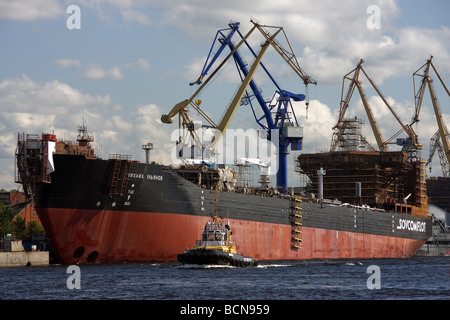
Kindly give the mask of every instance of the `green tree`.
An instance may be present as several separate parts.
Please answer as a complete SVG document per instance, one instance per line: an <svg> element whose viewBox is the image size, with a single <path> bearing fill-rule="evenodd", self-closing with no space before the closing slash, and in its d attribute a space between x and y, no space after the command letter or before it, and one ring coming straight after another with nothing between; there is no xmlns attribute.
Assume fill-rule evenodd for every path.
<svg viewBox="0 0 450 320"><path fill-rule="evenodd" d="M36 234L44 234L45 232L42 226L36 221L32 221L28 223L28 228L29 232L31 235Z"/></svg>
<svg viewBox="0 0 450 320"><path fill-rule="evenodd" d="M16 238L21 240L24 241L28 241L28 240L30 237L27 231L26 224L25 226L25 221L23 217L19 215L17 217L13 223L15 232L14 233Z"/></svg>
<svg viewBox="0 0 450 320"><path fill-rule="evenodd" d="M15 230L14 231L14 226L12 220L13 219L12 212L10 206L4 205L6 204L1 203L0 206L0 238L2 238L7 234L13 234Z"/></svg>
<svg viewBox="0 0 450 320"><path fill-rule="evenodd" d="M41 225L36 221L32 221L25 225L25 221L24 220L21 216L17 216L17 217L14 222L15 234L16 238L21 240L27 242L31 241L31 236L34 234L41 234L45 233L45 232Z"/></svg>

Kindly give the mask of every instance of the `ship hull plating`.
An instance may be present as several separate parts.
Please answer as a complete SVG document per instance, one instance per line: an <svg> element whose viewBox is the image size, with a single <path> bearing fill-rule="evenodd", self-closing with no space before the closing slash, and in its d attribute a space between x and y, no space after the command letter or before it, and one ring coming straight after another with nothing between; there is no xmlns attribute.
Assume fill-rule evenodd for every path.
<svg viewBox="0 0 450 320"><path fill-rule="evenodd" d="M110 161L87 159L81 156L54 155L55 170L52 174L52 182L39 184L34 199L37 212L61 263L68 264L167 261L176 261L177 255L195 244L205 224L211 218L218 200L220 216L229 220L238 252L245 256L250 256L258 260L301 259L375 258L411 257L431 235L431 220L404 214L371 211L360 208L341 207L334 205L303 202L301 206L302 222L301 231L294 236L301 239L300 246L293 246L292 200L222 191L218 194L213 190L202 188L181 177L170 167L133 163L120 193L111 192L111 173L113 169Z"/></svg>
<svg viewBox="0 0 450 320"><path fill-rule="evenodd" d="M47 230L53 226L49 231L59 259L63 264L96 263L144 262L155 261L176 261L178 254L195 244L204 224L210 218L187 215L135 212L93 211L82 211L70 209L47 209L39 209L39 214ZM237 244L237 250L246 256L252 256L257 260L312 259L333 259L346 258L350 259L411 257L424 244L423 240L314 228L303 227L303 243L301 248L295 249L291 248L291 227L285 225L249 221L229 220L234 230L234 237Z"/></svg>

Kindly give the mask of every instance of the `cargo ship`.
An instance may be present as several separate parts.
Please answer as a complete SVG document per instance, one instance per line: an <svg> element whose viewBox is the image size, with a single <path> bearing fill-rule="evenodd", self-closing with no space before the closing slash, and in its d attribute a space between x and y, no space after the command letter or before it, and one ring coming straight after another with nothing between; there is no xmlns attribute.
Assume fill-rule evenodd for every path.
<svg viewBox="0 0 450 320"><path fill-rule="evenodd" d="M21 183L27 196L32 199L37 213L60 263L67 264L176 261L179 253L195 244L205 225L216 211L233 226L233 236L240 254L259 260L400 258L413 256L431 235L432 225L427 213L427 200L420 179L421 163L409 164L404 152L379 152L365 153L336 151L332 154L300 155L297 165L317 181L323 180L322 184L314 182L309 193L302 195L278 192L274 189L252 188L239 189L227 176L235 177L236 172L229 168L188 165L176 167L135 161L124 155L111 155L106 160L96 156L91 144L93 137L88 135L85 124L78 126L78 137L76 142L58 140L54 134L18 134L16 153L16 182ZM361 182L361 197L335 200L338 189L348 189L356 180ZM323 187L323 197L310 196ZM326 175L316 175L319 167L327 171ZM216 188L221 201L216 203ZM343 194L355 194L353 190Z"/></svg>
<svg viewBox="0 0 450 320"><path fill-rule="evenodd" d="M36 210L60 262L64 264L175 261L179 253L194 245L206 222L217 212L233 226L233 235L238 253L258 260L399 258L413 256L432 234L432 223L428 216L424 163L416 154L421 148L411 127L402 125L409 137L398 142L406 151L388 151L374 120L371 124L381 151L361 151L359 144L367 141L357 132L358 122L343 119L352 91L357 87L371 116L358 76L363 69L361 60L351 77L343 76L351 82L345 101L341 96L341 110L336 139L329 153L301 154L297 159L297 171L310 179L309 189L300 194L287 190L287 155L289 150L303 150L303 129L298 122L291 102L307 101L306 96L282 89L261 62L268 47L273 47L306 86L318 84L302 70L282 27L264 26L251 19L252 27L244 37L240 32L238 23L230 22L229 28L218 31L200 77L190 85L200 85L192 97L176 104L169 113L161 116L161 123L171 124L178 114L180 134L176 150L183 156L199 152L202 159L211 157L239 105L250 104L256 121L262 129L257 133L272 143L277 143L277 187L269 187L267 174L261 176L261 187L251 187L238 185L239 172L223 166L190 162L178 166L141 163L125 155L110 155L108 159L98 159L91 145L94 139L88 134L86 125L79 126L77 142L60 141L54 134L31 135L19 133L16 151L16 182L21 183L27 196L32 198ZM201 108L200 92L232 57L238 69L241 83L220 121L216 123ZM191 107L209 123L203 127L216 130L209 144L202 143L196 133L196 123L187 115ZM253 79L258 68L262 68L277 89L271 99L265 100ZM247 40L254 32L264 39L255 51ZM250 68L239 52L244 47L255 58ZM262 118L256 115L251 99L257 100L263 114ZM217 59L227 47L231 51L219 64ZM190 137L196 144L186 143L182 137ZM233 42L232 35L238 35L238 43ZM343 146L343 151L335 151L337 146ZM221 203L216 203L216 191Z"/></svg>

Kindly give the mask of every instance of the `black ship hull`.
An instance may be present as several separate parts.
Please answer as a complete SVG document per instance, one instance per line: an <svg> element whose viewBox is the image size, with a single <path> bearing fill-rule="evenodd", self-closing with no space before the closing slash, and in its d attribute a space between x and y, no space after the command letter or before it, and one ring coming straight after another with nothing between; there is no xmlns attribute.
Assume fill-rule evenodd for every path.
<svg viewBox="0 0 450 320"><path fill-rule="evenodd" d="M51 183L41 183L36 186L34 197L35 207L61 262L70 264L91 262L100 263L131 261L172 261L177 259L177 254L194 245L205 223L215 211L216 191L194 184L181 176L172 168L165 166L132 162L125 163L118 160L87 159L83 156L54 154L55 171L51 175ZM293 199L287 196L266 196L220 191L219 214L232 222L238 251L245 255L254 257L259 260L296 259L362 258L411 257L431 235L431 223L429 219L400 213L375 211L366 208L303 200L301 204L301 221L296 220ZM173 240L173 232L178 235Z"/></svg>

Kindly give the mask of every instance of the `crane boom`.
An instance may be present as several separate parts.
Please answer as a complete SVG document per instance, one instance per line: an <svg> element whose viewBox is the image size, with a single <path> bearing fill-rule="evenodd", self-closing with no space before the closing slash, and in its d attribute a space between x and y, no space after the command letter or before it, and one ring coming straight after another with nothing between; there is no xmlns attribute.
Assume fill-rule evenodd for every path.
<svg viewBox="0 0 450 320"><path fill-rule="evenodd" d="M417 150L421 150L423 148L421 144L419 143L417 134L416 134L411 126L412 125L407 125L403 124L403 123L390 105L385 98L374 82L372 80L367 74L363 68L361 68L361 69L373 87L388 109L390 110L394 117L400 125L403 131L405 131L411 140L413 145L414 145ZM395 136L396 136L402 131L400 130L401 131L397 132ZM386 141L385 144L387 143Z"/></svg>
<svg viewBox="0 0 450 320"><path fill-rule="evenodd" d="M441 140L447 159L447 160L450 164L450 144L448 136L446 133L446 129L438 103L436 95L433 87L431 78L427 77L428 86L430 91L430 94L437 122L440 134Z"/></svg>
<svg viewBox="0 0 450 320"><path fill-rule="evenodd" d="M335 129L339 127L340 127L343 120L348 107L355 88L356 82L359 76L359 72L358 70L364 61L365 60L361 59L357 67L348 73L343 77L341 96L340 111L338 120L337 124L332 128ZM345 99L341 99L343 98L345 83L346 78L350 80L350 84ZM348 75L352 73L354 73L352 79L348 78Z"/></svg>
<svg viewBox="0 0 450 320"><path fill-rule="evenodd" d="M448 89L440 75L432 62L433 56L431 56L424 65L417 70L413 75L413 82L415 87L415 76L422 77L421 85L415 94L416 111L415 115L413 119L413 123L419 121L419 116L424 95L426 87L428 86L437 124L443 150L447 163L450 163L450 140L447 129L444 123L439 105L436 94L434 89L433 82L429 74L431 66L435 72L444 88L450 97L450 93ZM423 75L418 73L421 69L424 69ZM445 174L445 169L443 166L443 170ZM442 165L442 158L441 163Z"/></svg>
<svg viewBox="0 0 450 320"><path fill-rule="evenodd" d="M339 118L337 124L332 128L336 130L333 134L333 138L330 150L333 151L336 149L340 135L339 130L342 125L346 111L349 105L350 100L356 87L357 88L371 126L373 133L380 151L387 151L387 144L395 137L399 135L402 131L406 132L409 138L406 145L412 150L422 150L422 145L418 142L418 138L411 125L405 125L400 119L376 85L372 79L368 75L362 66L364 60L361 59L356 68L344 76L343 81L341 97L341 101ZM384 140L380 131L377 123L366 97L363 89L359 80L360 73L361 71L375 90L386 106L400 125L401 129L388 140ZM349 80L350 84L345 98L343 100L345 80ZM348 76L353 73L353 78Z"/></svg>
<svg viewBox="0 0 450 320"><path fill-rule="evenodd" d="M274 48L281 56L303 81L305 85L312 84L317 85L317 82L314 80L303 71L294 53L289 41L283 28L281 27L262 25L251 19L251 21L254 25L261 33L265 37L267 41L269 41ZM277 33L281 31L285 38L289 47L289 50L283 47L272 37L270 35L264 28L274 28L278 29Z"/></svg>
<svg viewBox="0 0 450 320"><path fill-rule="evenodd" d="M266 51L269 46L270 42L267 41L261 45L261 49L258 55L252 65L248 73L244 79L232 101L221 121L216 128L217 130L212 142L211 147L211 153L216 149L217 144L227 128L235 112L237 107L242 99L243 96L249 85L251 80L257 69ZM270 39L273 39L279 32L278 30Z"/></svg>
<svg viewBox="0 0 450 320"><path fill-rule="evenodd" d="M161 117L161 121L164 123L169 124L173 122L173 118L178 114L183 118L184 124L188 124L188 129L192 137L196 139L193 129L193 122L188 116L185 108L189 105L193 106L206 120L210 123L211 127L216 128L217 124L199 107L199 103L195 103L194 100L203 89L209 82L219 71L233 55L236 50L242 45L255 29L255 27L253 27L240 42L236 45L235 50L230 53L220 64L209 77L205 80L191 97L175 105L168 114L163 114Z"/></svg>
<svg viewBox="0 0 450 320"><path fill-rule="evenodd" d="M440 141L440 134L439 130L437 130L430 140L429 156L425 166L429 166L431 173L432 167L432 159L436 151L437 150L444 178L445 177L449 177L450 179L450 164L448 161L446 156L442 145ZM447 130L447 135L449 135L449 133Z"/></svg>
<svg viewBox="0 0 450 320"><path fill-rule="evenodd" d="M202 80L207 74L210 69L221 54L227 45L233 53L233 57L237 66L244 78L248 75L247 63L245 63L235 45L232 40L233 34L238 33L242 40L244 37L239 30L240 22L230 22L228 29L222 29L218 31L212 45L203 69L197 81L190 84L192 85L197 84L201 84ZM260 119L255 116L257 123L265 129L274 127L270 110L266 106L266 102L261 94L261 92L253 79L252 78L249 85L253 92L253 95L258 102L265 116ZM260 65L277 88L279 91L281 89L262 62L260 62ZM256 59L257 55L248 43L244 43ZM245 97L247 97L254 114L255 114L251 101L250 96L247 92ZM220 42L219 48L214 50L214 45L216 41ZM268 124L265 125L260 121L264 118ZM224 32L229 30L229 33L225 36ZM215 55L211 56L214 51ZM243 80L242 76L240 80Z"/></svg>
<svg viewBox="0 0 450 320"><path fill-rule="evenodd" d="M289 146L294 150L301 150L303 135L302 129L298 123L291 101L304 101L306 96L302 94L297 94L281 89L262 63L262 59L269 46L273 46L275 49L303 81L305 87L309 84L316 84L301 68L283 29L279 27L262 26L252 20L253 26L249 32L244 36L239 32L239 22L230 22L229 28L218 30L201 73L197 80L189 85L199 85L199 87L191 97L175 105L169 113L161 116L162 123L172 123L175 116L180 115L180 128L187 129L197 144L203 146L196 137L195 127L188 115L187 107L191 106L198 111L200 115L208 121L209 127L215 129L215 134L208 146L211 155L212 155L230 123L240 103L249 102L258 125L267 131L267 140L278 139L278 159L279 169L277 173L277 187L280 187L282 192L287 192L287 166L286 162ZM242 82L227 108L224 115L220 121L216 124L200 107L201 100L194 100L208 83L232 56L234 58ZM277 89L270 102L263 98L259 89L253 80L254 75L260 65L262 67ZM259 30L265 38L257 55L246 40L255 29ZM247 65L243 60L238 50L244 43L256 59L248 70ZM206 76L227 45L231 52L207 78ZM261 118L257 116L251 101L252 96L256 98L264 114ZM288 50L282 47L274 38L283 33L289 46ZM234 33L239 33L241 39L237 45L231 41ZM220 48L213 53L215 41L220 41ZM277 28L271 35L263 28ZM254 94L246 91L250 87ZM179 142L183 139L180 133ZM228 30L228 34L224 33ZM265 119L265 123L261 122Z"/></svg>
<svg viewBox="0 0 450 320"><path fill-rule="evenodd" d="M213 65L224 49L231 40L234 34L238 30L240 23L236 22L232 23L230 21L228 29L222 29L217 32L209 53L204 65L203 69L200 75L196 81L189 84L192 86L196 84L201 84L203 79L207 74L210 69ZM216 51L216 53L211 57L213 50L214 45L220 34L224 38L220 39L221 45ZM227 36L223 35L223 31L228 31L226 30L230 30ZM210 59L212 60L208 63ZM232 50L233 51L234 47Z"/></svg>
<svg viewBox="0 0 450 320"><path fill-rule="evenodd" d="M364 61L362 58L355 69L354 69L343 77L343 81L341 97L341 101L340 112L338 122L334 127L335 131L333 135L333 140L331 146L331 151L334 151L338 144L337 140L340 135L339 133L345 114L350 102L351 98L356 87L357 88L368 118L375 138L378 146L381 151L386 151L386 145L381 134L374 116L366 98L364 91L359 80L360 72L362 69L367 78L367 75L364 71L362 67ZM350 80L350 84L347 92L345 100L342 99L344 91L345 80ZM353 77L351 78L348 76L353 72ZM371 84L374 85L372 81L370 80Z"/></svg>
<svg viewBox="0 0 450 320"><path fill-rule="evenodd" d="M367 99L363 90L360 82L356 80L356 86L359 92L362 101L372 129L372 131L376 140L378 147L380 151L386 151L386 143L385 143L375 118L369 105Z"/></svg>

